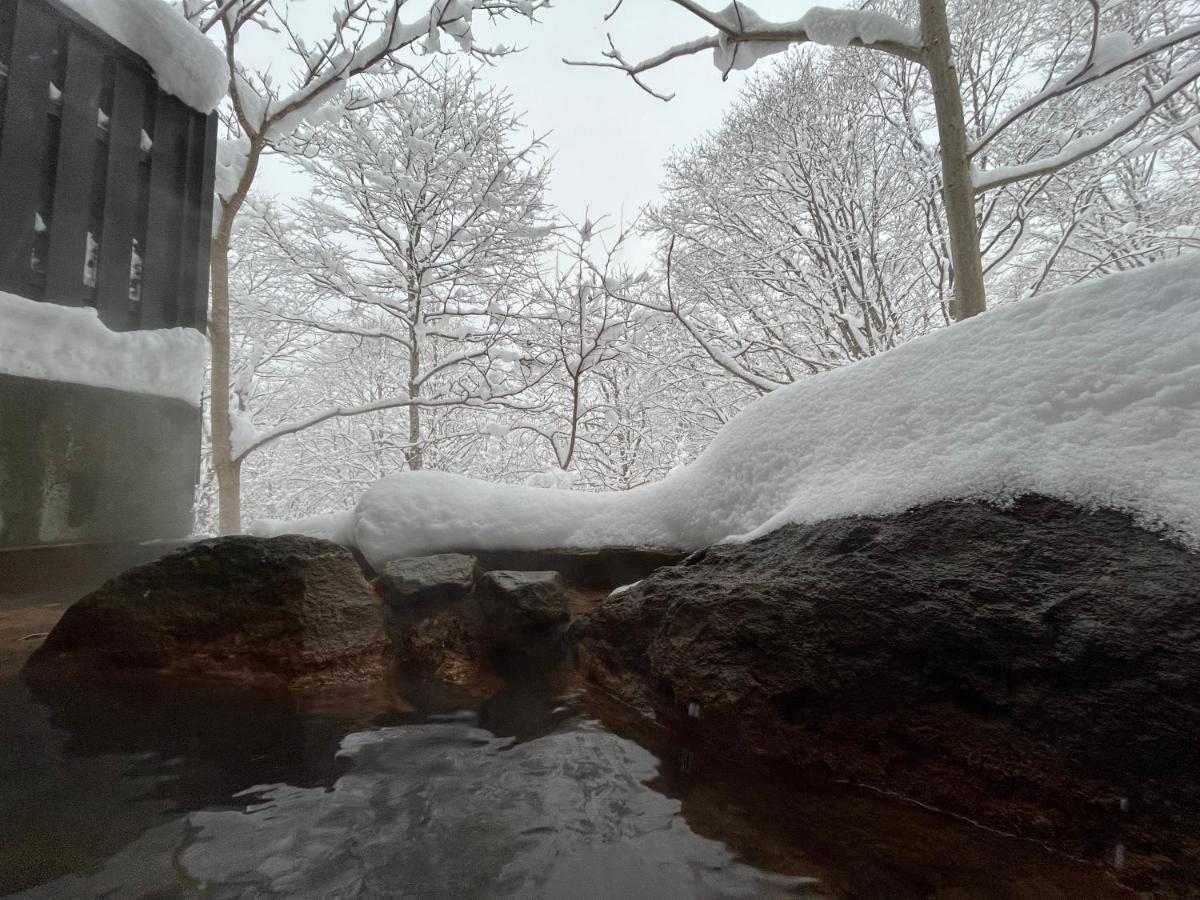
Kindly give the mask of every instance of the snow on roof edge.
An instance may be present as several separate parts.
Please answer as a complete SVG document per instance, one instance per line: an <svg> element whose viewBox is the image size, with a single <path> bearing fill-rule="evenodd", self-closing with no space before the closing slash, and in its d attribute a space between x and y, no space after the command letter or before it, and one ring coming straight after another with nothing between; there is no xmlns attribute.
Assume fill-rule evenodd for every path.
<svg viewBox="0 0 1200 900"><path fill-rule="evenodd" d="M115 332L104 326L94 308L64 306L0 292L0 374L119 390L177 399L199 407L207 352L207 341L199 331L189 328Z"/></svg>

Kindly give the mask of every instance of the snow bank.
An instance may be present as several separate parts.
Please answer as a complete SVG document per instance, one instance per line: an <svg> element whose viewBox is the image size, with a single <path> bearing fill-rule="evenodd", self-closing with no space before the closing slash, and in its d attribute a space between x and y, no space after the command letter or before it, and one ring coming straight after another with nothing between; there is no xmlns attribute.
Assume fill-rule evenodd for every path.
<svg viewBox="0 0 1200 900"><path fill-rule="evenodd" d="M180 399L199 406L208 343L198 330L183 328L113 333L100 321L96 310L34 301L0 291L0 373L51 381L73 383Z"/></svg>
<svg viewBox="0 0 1200 900"><path fill-rule="evenodd" d="M751 538L790 522L808 522L855 514L888 514L938 500L960 498L1006 500L1028 491L1131 512L1144 525L1169 531L1195 546L1200 541L1200 254L1008 305L847 367L784 387L751 404L727 426L695 462L658 483L625 493L592 494L483 483L443 473L401 473L368 488L353 512L321 527L356 545L376 566L389 558L450 550L646 544L690 549L725 540Z"/></svg>
<svg viewBox="0 0 1200 900"><path fill-rule="evenodd" d="M228 88L229 72L223 52L164 0L63 0L66 6L145 59L149 64L162 90L201 112L210 113L221 102Z"/></svg>

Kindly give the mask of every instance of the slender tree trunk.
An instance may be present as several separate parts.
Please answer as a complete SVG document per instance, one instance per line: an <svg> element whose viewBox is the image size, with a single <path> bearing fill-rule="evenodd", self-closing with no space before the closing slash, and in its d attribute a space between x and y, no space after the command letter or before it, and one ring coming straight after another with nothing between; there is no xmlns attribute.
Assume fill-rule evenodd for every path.
<svg viewBox="0 0 1200 900"><path fill-rule="evenodd" d="M420 470L423 466L423 457L420 445L421 434L420 407L411 404L408 409L409 413L409 447L405 453L409 468L413 470ZM411 396L415 399L420 388L415 388Z"/></svg>
<svg viewBox="0 0 1200 900"><path fill-rule="evenodd" d="M218 484L218 529L221 534L239 533L241 529L240 490L240 462L233 459L230 418L230 315L229 292L229 246L232 217L223 209L219 229L213 240L211 259L211 300L210 323L211 371L211 400L210 404L212 461Z"/></svg>
<svg viewBox="0 0 1200 900"><path fill-rule="evenodd" d="M420 407L414 403L408 407L409 429L409 446L405 453L410 470L420 470L423 466L422 452L420 444L421 436L421 422ZM414 318L410 330L410 339L412 348L409 359L409 381L408 390L410 399L414 401L420 396L420 385L418 381L420 373L420 349L418 343L418 336ZM410 288L410 309L414 309L413 305L417 302L413 292ZM419 316L419 308L416 308L415 316Z"/></svg>
<svg viewBox="0 0 1200 900"><path fill-rule="evenodd" d="M218 227L212 241L210 270L211 278L210 341L211 363L211 395L210 410L212 459L218 485L218 529L221 534L235 534L241 532L241 460L233 460L230 412L230 364L231 360L229 270L229 253L234 222L253 182L262 150L262 143L254 139L250 145L245 168L238 186L231 198L220 201Z"/></svg>
<svg viewBox="0 0 1200 900"><path fill-rule="evenodd" d="M559 455L560 468L564 471L568 471L571 465L576 446L581 402L580 373L576 372L573 378L572 391L571 427L569 433L567 449L565 455Z"/></svg>
<svg viewBox="0 0 1200 900"><path fill-rule="evenodd" d="M974 191L967 152L966 126L957 72L953 59L950 35L944 0L920 0L921 29L926 55L926 64L932 84L939 135L943 199L946 212L954 280L954 299L950 315L957 321L985 311L986 301L978 226L975 215Z"/></svg>

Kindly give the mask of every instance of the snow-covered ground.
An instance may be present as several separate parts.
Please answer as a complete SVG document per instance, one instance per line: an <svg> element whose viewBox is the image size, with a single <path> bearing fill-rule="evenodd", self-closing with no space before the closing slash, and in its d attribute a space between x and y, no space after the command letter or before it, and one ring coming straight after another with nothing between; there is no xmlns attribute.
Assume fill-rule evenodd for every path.
<svg viewBox="0 0 1200 900"><path fill-rule="evenodd" d="M376 566L387 559L452 550L643 544L688 549L762 534L782 525L856 514L889 514L936 500L962 498L1003 500L1032 491L1087 505L1127 509L1143 524L1200 545L1200 255L1194 255L1084 284L996 309L859 363L781 388L750 405L728 425L695 462L658 483L625 493L597 494L485 483L438 472L407 472L385 478L366 491L354 510L297 522L260 522L252 530L265 535L299 530L355 545Z"/></svg>
<svg viewBox="0 0 1200 900"><path fill-rule="evenodd" d="M220 103L228 88L229 72L223 52L165 0L62 0L69 8L144 58L149 64L162 90L177 97L190 106L204 113L211 112Z"/></svg>
<svg viewBox="0 0 1200 900"><path fill-rule="evenodd" d="M205 337L196 329L180 328L126 332L112 332L100 321L96 310L34 301L0 291L0 373L44 380L79 384L180 399L197 406L200 402L208 347Z"/></svg>

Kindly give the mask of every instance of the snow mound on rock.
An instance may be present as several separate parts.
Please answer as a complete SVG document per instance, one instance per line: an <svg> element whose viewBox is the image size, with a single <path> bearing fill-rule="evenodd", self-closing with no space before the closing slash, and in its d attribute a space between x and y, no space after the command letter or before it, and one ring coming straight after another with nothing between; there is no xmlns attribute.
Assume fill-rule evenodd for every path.
<svg viewBox="0 0 1200 900"><path fill-rule="evenodd" d="M367 490L354 510L331 526L376 565L391 558L455 550L620 545L649 545L690 549L726 540L755 537L790 522L812 522L841 516L890 514L940 499L1006 500L1032 491L1087 506L1128 510L1142 524L1200 546L1200 255L1189 256L1007 305L853 365L792 384L763 397L734 418L695 462L654 485L623 493L596 494L484 483L438 472L407 472L385 478ZM287 532L290 523L265 523L266 533Z"/></svg>

